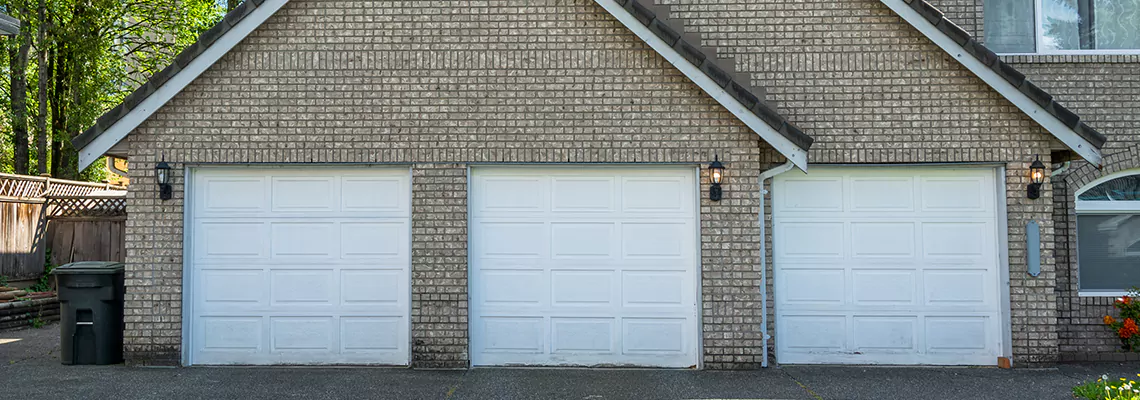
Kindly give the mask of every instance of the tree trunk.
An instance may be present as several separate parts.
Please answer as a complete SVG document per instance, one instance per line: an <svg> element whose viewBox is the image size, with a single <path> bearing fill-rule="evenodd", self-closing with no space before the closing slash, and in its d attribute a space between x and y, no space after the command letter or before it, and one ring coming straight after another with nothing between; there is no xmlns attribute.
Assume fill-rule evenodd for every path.
<svg viewBox="0 0 1140 400"><path fill-rule="evenodd" d="M38 17L40 22L36 47L37 48L38 96L38 111L36 121L37 170L40 175L48 172L47 165L48 157L47 138L48 134L46 124L48 95L47 91L48 69L46 65L48 46L45 40L49 21L46 17L46 7L45 0L39 0L38 7Z"/></svg>
<svg viewBox="0 0 1140 400"><path fill-rule="evenodd" d="M64 63L61 59L61 51L57 48L52 49L51 64L50 68L52 77L52 85L50 98L52 99L51 104L52 138L51 173L57 176L61 170L60 164L62 159L61 155L62 149L60 148L61 138L66 136L64 127L63 104L61 97L65 95L63 79L64 73L60 70L64 68ZM60 43L58 47L65 47L66 43Z"/></svg>
<svg viewBox="0 0 1140 400"><path fill-rule="evenodd" d="M32 35L25 29L21 29L16 41L16 45L9 49L10 73L10 94L13 119L12 126L14 149L14 172L18 174L27 174L29 170L29 143L28 139L27 92L26 74L28 59L28 54L31 43Z"/></svg>

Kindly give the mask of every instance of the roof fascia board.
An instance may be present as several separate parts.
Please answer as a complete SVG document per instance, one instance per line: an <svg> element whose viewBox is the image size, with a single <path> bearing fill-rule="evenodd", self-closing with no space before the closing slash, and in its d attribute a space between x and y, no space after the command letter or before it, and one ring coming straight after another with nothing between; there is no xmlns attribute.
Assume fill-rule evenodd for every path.
<svg viewBox="0 0 1140 400"><path fill-rule="evenodd" d="M806 172L808 167L808 153L796 145L759 118L706 75L682 56L678 52L643 25L620 5L613 0L594 0L626 27L720 104L800 169Z"/></svg>
<svg viewBox="0 0 1140 400"><path fill-rule="evenodd" d="M227 53L289 1L290 0L265 0L263 4L257 7L247 16L230 29L192 61L149 96L89 143L79 150L79 170L83 170L93 163L118 144L131 132Z"/></svg>
<svg viewBox="0 0 1140 400"><path fill-rule="evenodd" d="M964 66L1035 121L1087 161L1095 165L1102 165L1102 154L1095 146L1057 119L1050 113L979 60L968 53L965 48L944 34L927 19L912 8L903 0L879 0L945 51L956 59Z"/></svg>

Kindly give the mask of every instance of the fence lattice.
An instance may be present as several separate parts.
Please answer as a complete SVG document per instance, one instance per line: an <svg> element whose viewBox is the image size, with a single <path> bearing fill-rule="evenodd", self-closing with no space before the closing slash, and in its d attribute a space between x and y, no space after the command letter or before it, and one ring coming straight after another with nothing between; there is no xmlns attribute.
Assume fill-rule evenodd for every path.
<svg viewBox="0 0 1140 400"><path fill-rule="evenodd" d="M65 197L86 196L97 190L126 190L125 187L107 184L66 180L44 177L26 176L0 173L0 197L23 199L42 199L46 197L57 196Z"/></svg>
<svg viewBox="0 0 1140 400"><path fill-rule="evenodd" d="M126 200L124 196L52 196L47 198L46 202L48 218L81 217L113 217L126 215Z"/></svg>

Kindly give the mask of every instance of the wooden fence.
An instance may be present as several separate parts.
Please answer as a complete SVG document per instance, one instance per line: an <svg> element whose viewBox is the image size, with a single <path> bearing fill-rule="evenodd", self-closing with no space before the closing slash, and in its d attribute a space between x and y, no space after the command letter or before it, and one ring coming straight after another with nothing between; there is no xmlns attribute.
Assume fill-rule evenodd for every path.
<svg viewBox="0 0 1140 400"><path fill-rule="evenodd" d="M77 261L123 261L125 257L124 229L126 217L124 188L112 185L5 174L0 174L0 275L11 281L32 280L40 278L47 261L56 266ZM46 260L46 253L50 248L52 260Z"/></svg>

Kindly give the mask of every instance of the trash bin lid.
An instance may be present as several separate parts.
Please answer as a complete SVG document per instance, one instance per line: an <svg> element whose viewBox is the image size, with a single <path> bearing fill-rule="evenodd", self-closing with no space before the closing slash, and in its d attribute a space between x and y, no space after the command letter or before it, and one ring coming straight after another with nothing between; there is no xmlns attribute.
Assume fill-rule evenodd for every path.
<svg viewBox="0 0 1140 400"><path fill-rule="evenodd" d="M113 274L118 273L124 270L124 263L120 262L94 261L86 261L67 264L57 267L51 272L54 274Z"/></svg>

